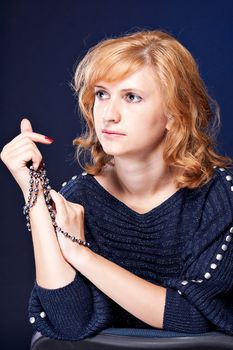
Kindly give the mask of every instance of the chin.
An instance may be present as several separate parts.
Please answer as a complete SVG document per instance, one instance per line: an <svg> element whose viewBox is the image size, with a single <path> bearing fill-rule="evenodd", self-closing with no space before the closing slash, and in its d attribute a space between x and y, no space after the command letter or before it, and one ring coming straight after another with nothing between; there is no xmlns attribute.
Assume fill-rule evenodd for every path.
<svg viewBox="0 0 233 350"><path fill-rule="evenodd" d="M115 156L119 156L124 154L125 152L121 150L116 150L106 147L104 147L102 146L104 152L108 155Z"/></svg>

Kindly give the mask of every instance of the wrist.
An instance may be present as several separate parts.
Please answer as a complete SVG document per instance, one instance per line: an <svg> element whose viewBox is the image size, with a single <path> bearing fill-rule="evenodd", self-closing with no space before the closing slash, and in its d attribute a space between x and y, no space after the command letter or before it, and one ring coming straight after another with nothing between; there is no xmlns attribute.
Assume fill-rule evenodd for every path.
<svg viewBox="0 0 233 350"><path fill-rule="evenodd" d="M95 253L89 248L87 246L79 245L78 253L77 253L70 259L70 263L81 273L83 272L89 263Z"/></svg>
<svg viewBox="0 0 233 350"><path fill-rule="evenodd" d="M25 190L23 189L22 188L22 193L24 197L25 203L29 202L28 201L29 195L29 188ZM38 194L37 198L40 197L44 197L43 189L41 187L38 192Z"/></svg>

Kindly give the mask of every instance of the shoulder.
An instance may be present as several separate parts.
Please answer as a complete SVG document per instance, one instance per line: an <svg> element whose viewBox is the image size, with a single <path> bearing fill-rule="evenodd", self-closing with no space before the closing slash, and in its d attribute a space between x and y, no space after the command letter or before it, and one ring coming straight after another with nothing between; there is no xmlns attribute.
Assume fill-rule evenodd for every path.
<svg viewBox="0 0 233 350"><path fill-rule="evenodd" d="M82 172L84 173L74 175L70 178L67 179L62 183L60 188L58 192L65 198L71 200L71 201L78 197L82 191L83 187L83 183L84 183L83 179L87 174L86 172Z"/></svg>
<svg viewBox="0 0 233 350"><path fill-rule="evenodd" d="M183 199L180 218L182 227L187 238L187 245L189 252L195 250L194 246L196 246L198 252L201 246L208 245L211 241L216 239L223 234L227 228L232 226L233 218L233 173L232 168L221 168L215 167L214 170L213 175L207 183L193 189L185 189Z"/></svg>
<svg viewBox="0 0 233 350"><path fill-rule="evenodd" d="M224 233L232 227L233 217L233 175L232 168L216 168L215 169L213 178L206 184L196 189L190 191L189 202L189 221L193 224L189 225L190 239L189 246L190 250L199 252L202 247L205 248L213 242L217 240L224 235Z"/></svg>
<svg viewBox="0 0 233 350"><path fill-rule="evenodd" d="M213 210L221 211L225 208L233 210L233 168L221 168L215 167L213 175L211 179L205 184L196 188L187 190L187 198L191 201L193 205L199 206L202 210L206 209L207 211L212 209Z"/></svg>
<svg viewBox="0 0 233 350"><path fill-rule="evenodd" d="M233 173L232 168L217 168L216 166L212 179L206 184L190 191L189 199L187 205L188 210L185 212L186 220L187 237L183 252L183 259L187 262L187 266L193 266L190 271L195 275L195 269L200 267L206 273L206 266L212 262L215 264L226 255L225 251L230 251L229 243L232 239L233 229Z"/></svg>
<svg viewBox="0 0 233 350"><path fill-rule="evenodd" d="M233 168L221 168L215 167L215 172L213 180L210 187L207 199L210 203L212 200L212 205L214 205L214 202L217 207L221 207L223 209L229 210L233 213Z"/></svg>

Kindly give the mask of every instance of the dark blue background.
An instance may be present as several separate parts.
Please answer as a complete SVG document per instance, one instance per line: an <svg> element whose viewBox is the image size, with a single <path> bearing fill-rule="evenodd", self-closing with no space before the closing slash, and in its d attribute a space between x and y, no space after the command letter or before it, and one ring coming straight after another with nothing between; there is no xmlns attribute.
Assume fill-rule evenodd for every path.
<svg viewBox="0 0 233 350"><path fill-rule="evenodd" d="M20 121L25 116L31 120L34 131L47 135L56 140L51 146L37 144L44 157L49 178L54 189L59 190L63 182L82 171L75 161L72 140L79 134L81 126L74 97L69 85L72 78L75 64L88 48L104 38L138 29L165 29L178 38L191 52L197 61L202 76L210 93L220 104L222 116L222 127L218 139L220 153L233 156L232 137L232 111L233 49L232 45L233 23L232 19L233 1L191 0L187 1L177 0L146 0L142 1L130 0L111 1L107 0L65 1L2 0L0 4L1 48L0 62L1 78L1 107L0 149L19 133ZM24 203L22 194L17 184L4 164L0 161L1 190L1 276L1 294L0 341L1 349L29 349L31 330L27 314L27 304L34 277L34 264L30 234L26 229L22 208Z"/></svg>

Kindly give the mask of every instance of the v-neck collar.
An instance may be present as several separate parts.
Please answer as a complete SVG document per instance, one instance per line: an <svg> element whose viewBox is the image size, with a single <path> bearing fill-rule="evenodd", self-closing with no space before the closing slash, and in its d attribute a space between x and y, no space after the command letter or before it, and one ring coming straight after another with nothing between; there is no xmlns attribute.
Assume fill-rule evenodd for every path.
<svg viewBox="0 0 233 350"><path fill-rule="evenodd" d="M121 207L126 212L138 218L147 218L156 213L158 213L163 210L164 210L175 203L174 202L178 200L186 189L187 188L181 188L179 189L161 203L158 205L154 207L145 213L139 213L133 209L131 208L119 199L105 189L97 180L93 175L87 174L86 173L85 177L87 180L92 182L95 186L97 191L98 191L103 194L102 195L111 200L111 205L116 205Z"/></svg>

